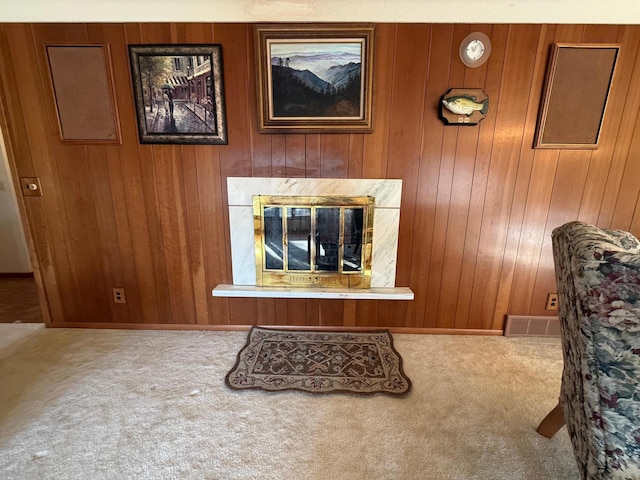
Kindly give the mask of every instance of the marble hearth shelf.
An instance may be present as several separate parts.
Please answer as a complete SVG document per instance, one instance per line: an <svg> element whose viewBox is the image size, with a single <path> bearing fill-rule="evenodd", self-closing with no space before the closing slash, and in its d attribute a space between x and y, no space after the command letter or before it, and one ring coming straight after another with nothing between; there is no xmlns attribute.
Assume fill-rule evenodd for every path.
<svg viewBox="0 0 640 480"><path fill-rule="evenodd" d="M250 297L273 298L298 298L339 299L344 299L393 300L414 300L414 292L408 287L377 288L363 289L335 288L304 288L282 287L261 287L245 285L240 285L220 284L213 289L212 295L216 297Z"/></svg>

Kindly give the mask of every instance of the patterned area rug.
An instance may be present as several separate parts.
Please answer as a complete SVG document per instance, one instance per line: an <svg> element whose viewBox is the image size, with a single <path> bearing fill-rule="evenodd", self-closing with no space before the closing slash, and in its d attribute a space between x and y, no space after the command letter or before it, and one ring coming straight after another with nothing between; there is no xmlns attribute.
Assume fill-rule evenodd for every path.
<svg viewBox="0 0 640 480"><path fill-rule="evenodd" d="M233 389L261 389L269 391L296 390L317 393L347 392L361 394L382 393L399 396L408 394L412 383L402 370L402 358L394 348L391 334L387 331L363 332L340 332L285 330L253 327L248 335L247 343L238 354L236 364L225 377L226 384Z"/></svg>

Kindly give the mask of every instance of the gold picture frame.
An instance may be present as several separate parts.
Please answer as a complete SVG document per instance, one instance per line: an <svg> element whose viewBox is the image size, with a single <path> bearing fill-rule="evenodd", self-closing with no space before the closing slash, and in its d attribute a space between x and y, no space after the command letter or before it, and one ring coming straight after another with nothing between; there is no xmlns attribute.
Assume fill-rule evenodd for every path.
<svg viewBox="0 0 640 480"><path fill-rule="evenodd" d="M374 35L375 27L370 25L290 24L255 25L258 112L259 130L264 133L284 133L288 132L317 133L371 132L373 127L372 102L373 89L372 78Z"/></svg>
<svg viewBox="0 0 640 480"><path fill-rule="evenodd" d="M597 149L609 95L614 78L616 63L619 53L620 45L612 44L571 44L555 43L552 49L533 148L566 149Z"/></svg>

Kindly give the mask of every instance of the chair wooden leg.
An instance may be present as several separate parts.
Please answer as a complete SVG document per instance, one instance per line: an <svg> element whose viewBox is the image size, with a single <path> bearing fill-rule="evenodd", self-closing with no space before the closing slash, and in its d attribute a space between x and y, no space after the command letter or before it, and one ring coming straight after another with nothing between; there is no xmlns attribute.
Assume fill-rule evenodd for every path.
<svg viewBox="0 0 640 480"><path fill-rule="evenodd" d="M559 402L558 404L542 421L536 430L539 434L548 438L552 438L556 434L559 429L563 427L565 423L563 411Z"/></svg>

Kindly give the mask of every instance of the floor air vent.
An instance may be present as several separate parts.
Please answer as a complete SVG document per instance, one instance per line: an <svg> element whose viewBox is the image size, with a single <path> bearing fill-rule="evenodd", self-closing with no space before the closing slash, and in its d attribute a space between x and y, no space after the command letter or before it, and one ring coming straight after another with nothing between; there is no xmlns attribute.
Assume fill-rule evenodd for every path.
<svg viewBox="0 0 640 480"><path fill-rule="evenodd" d="M560 329L559 318L554 316L529 316L507 315L507 321L505 326L504 335L512 337L538 336L551 337L560 337Z"/></svg>

